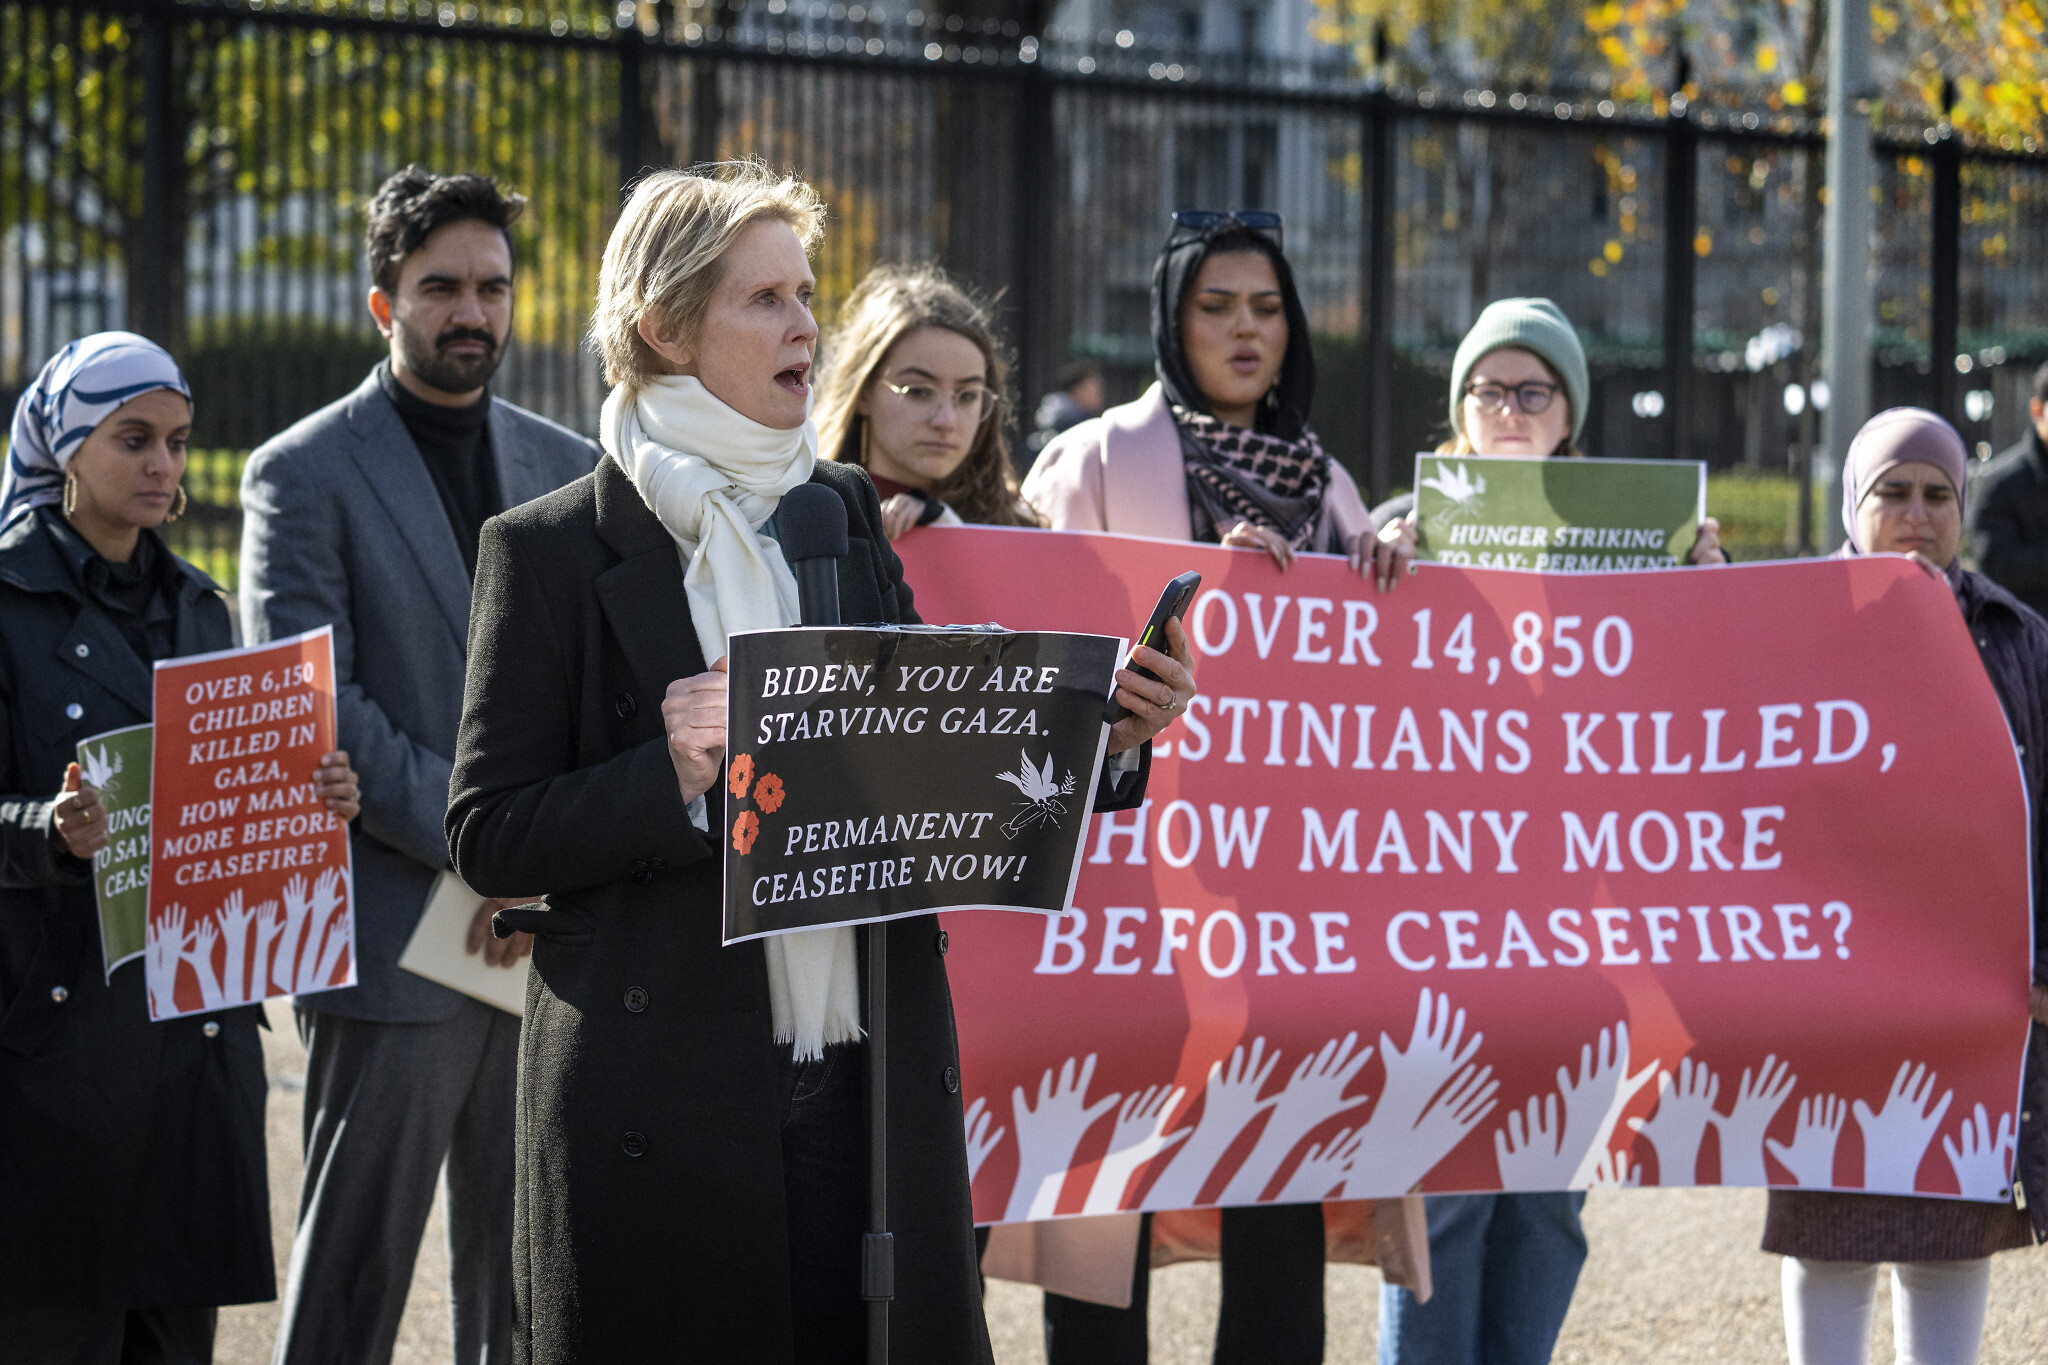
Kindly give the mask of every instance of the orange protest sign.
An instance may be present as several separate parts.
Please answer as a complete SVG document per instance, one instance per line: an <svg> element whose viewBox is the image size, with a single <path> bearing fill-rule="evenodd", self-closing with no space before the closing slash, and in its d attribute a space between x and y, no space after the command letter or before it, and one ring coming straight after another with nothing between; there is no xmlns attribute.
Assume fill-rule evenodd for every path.
<svg viewBox="0 0 2048 1365"><path fill-rule="evenodd" d="M352 879L346 827L321 802L313 779L321 758L336 748L332 630L325 628L262 646L163 661L156 665L149 906L144 957L151 1018L158 1020L354 984Z"/></svg>

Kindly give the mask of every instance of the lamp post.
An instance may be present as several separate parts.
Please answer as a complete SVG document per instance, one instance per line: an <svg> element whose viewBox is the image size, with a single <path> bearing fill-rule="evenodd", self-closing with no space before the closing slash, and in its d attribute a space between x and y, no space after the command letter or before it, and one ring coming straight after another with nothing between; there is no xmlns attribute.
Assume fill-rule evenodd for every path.
<svg viewBox="0 0 2048 1365"><path fill-rule="evenodd" d="M1826 154L1827 198L1824 221L1823 325L1828 402L1823 414L1823 442L1828 453L1829 486L1824 506L1839 505L1843 454L1870 410L1870 378L1872 186L1869 57L1871 26L1868 0L1833 0L1829 18L1829 132ZM1826 549L1840 545L1844 530L1831 518L1821 518Z"/></svg>

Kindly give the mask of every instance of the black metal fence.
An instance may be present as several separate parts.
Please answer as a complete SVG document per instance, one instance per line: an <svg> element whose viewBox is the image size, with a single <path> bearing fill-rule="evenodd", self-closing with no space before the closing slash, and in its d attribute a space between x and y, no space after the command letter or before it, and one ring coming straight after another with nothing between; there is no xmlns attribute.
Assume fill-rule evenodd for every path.
<svg viewBox="0 0 2048 1365"><path fill-rule="evenodd" d="M1478 309L1495 296L1555 297L1585 335L1596 373L1587 444L1600 453L1664 453L1780 470L1813 440L1811 380L1817 371L1822 136L1809 120L1712 103L1619 106L1599 93L1385 88L1330 58L1285 66L1051 29L1029 15L803 0L590 4L561 13L388 0L131 0L123 5L0 0L0 400L10 397L71 336L118 325L156 336L182 358L198 391L196 445L242 451L357 383L382 348L365 310L360 209L382 178L407 162L496 173L533 200L518 228L517 337L497 385L507 396L590 432L603 394L582 338L603 243L624 184L645 167L755 154L809 177L833 211L818 271L824 324L871 264L933 258L1002 297L1028 398L1070 357L1101 361L1116 396L1134 393L1149 368L1146 311L1150 261L1175 206L1278 207L1315 328L1320 370L1317 423L1329 447L1383 493L1442 425L1448 356ZM1879 400L1939 405L1975 443L2000 444L2021 430L2027 364L2048 356L2048 164L2028 151L1969 149L1941 128L1891 130L1875 149L1883 207L1873 268ZM231 507L208 534L227 553Z"/></svg>

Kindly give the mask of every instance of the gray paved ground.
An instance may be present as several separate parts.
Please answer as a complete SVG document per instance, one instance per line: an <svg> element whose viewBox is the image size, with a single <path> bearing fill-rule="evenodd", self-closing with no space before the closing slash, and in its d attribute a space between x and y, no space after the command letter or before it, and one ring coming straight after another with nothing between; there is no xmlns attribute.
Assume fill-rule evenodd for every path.
<svg viewBox="0 0 2048 1365"><path fill-rule="evenodd" d="M1777 1260L1755 1251L1764 1202L1761 1192L1703 1190L1593 1194L1585 1215L1592 1251L1556 1357L1560 1365L1722 1365L1737 1362L1771 1365L1784 1359L1777 1290ZM2048 1365L2048 1249L1998 1257L1982 1365ZM298 1194L298 1128L304 1060L286 1008L272 1005L273 1030L266 1040L273 1082L269 1103L273 1214L281 1284ZM1184 1265L1157 1272L1152 1297L1153 1365L1206 1365L1217 1305L1218 1279L1214 1265ZM420 1257L396 1357L397 1365L446 1365L451 1353L445 1289L447 1258L438 1208ZM1373 1360L1377 1274L1359 1267L1332 1267L1326 1279L1330 1361L1351 1365ZM988 1305L999 1365L1042 1365L1037 1291L994 1281ZM217 1357L221 1365L257 1365L268 1360L278 1315L275 1303L225 1311ZM1889 1296L1881 1297L1873 1360L1890 1362ZM680 1344L672 1360L688 1359Z"/></svg>

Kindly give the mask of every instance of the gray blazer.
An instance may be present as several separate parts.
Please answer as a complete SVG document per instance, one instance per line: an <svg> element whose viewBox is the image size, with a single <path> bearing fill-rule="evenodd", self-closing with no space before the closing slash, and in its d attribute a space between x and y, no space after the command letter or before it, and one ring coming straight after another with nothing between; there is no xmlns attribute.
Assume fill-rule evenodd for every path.
<svg viewBox="0 0 2048 1365"><path fill-rule="evenodd" d="M244 472L240 602L245 638L253 644L333 625L339 737L362 781L362 815L350 830L355 871L357 986L304 998L304 1006L343 1016L385 1022L422 1022L450 1018L463 997L395 965L418 920L436 872L450 866L443 829L463 693L472 586L458 544L421 455L373 373L356 391L295 424L254 452ZM505 508L528 502L590 473L601 453L587 438L501 399L492 400L490 442Z"/></svg>

